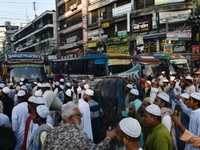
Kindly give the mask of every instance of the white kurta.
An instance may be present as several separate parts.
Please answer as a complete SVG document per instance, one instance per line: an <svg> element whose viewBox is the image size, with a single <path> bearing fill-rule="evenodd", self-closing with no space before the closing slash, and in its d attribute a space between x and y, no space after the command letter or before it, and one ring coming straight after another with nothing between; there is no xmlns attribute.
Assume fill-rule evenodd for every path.
<svg viewBox="0 0 200 150"><path fill-rule="evenodd" d="M92 131L91 122L90 111L89 104L82 99L79 99L78 104L79 109L82 115L82 122L83 130L88 136L91 140L93 140L93 136Z"/></svg>
<svg viewBox="0 0 200 150"><path fill-rule="evenodd" d="M11 127L11 125L10 120L8 116L2 113L0 113L0 126L5 125L3 126L10 127Z"/></svg>
<svg viewBox="0 0 200 150"><path fill-rule="evenodd" d="M12 128L14 132L17 139L17 143L15 149L16 150L20 150L23 142L25 129L26 121L29 115L28 111L27 102L23 102L21 103L20 103L13 108L12 113Z"/></svg>

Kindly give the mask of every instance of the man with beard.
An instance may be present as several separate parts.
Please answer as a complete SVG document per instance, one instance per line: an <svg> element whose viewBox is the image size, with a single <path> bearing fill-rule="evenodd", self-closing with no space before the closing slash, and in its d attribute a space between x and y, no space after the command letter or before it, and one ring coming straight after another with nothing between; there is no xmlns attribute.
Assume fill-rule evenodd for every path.
<svg viewBox="0 0 200 150"><path fill-rule="evenodd" d="M123 143L123 144L126 148L126 150L143 150L140 147L140 141L141 127L138 121L137 120L130 117L129 117L121 120L115 130L116 132L116 138L118 141Z"/></svg>
<svg viewBox="0 0 200 150"><path fill-rule="evenodd" d="M109 142L114 138L116 134L115 130L106 133L106 137L102 142L97 145L93 143L91 139L87 136L87 134L82 131L81 120L81 116L82 116L79 110L77 105L72 102L67 102L69 103L63 105L61 109L61 113L63 122L60 126L56 127L53 129L51 131L46 137L46 139L42 148L43 150L50 149L60 149L71 150L90 149L101 150L105 150L109 148Z"/></svg>

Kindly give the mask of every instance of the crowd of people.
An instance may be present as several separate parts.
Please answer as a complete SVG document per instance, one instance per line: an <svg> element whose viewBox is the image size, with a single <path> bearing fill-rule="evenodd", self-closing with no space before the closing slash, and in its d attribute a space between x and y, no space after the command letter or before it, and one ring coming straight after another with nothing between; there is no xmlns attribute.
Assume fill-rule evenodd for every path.
<svg viewBox="0 0 200 150"><path fill-rule="evenodd" d="M188 75L181 75L179 74L172 79L168 78L163 70L160 75L152 79L148 77L142 77L139 85L135 85L133 81L125 80L124 85L126 93L124 99L124 109L117 111L123 117L115 128L106 132L104 139L102 139L101 124L101 119L104 115L104 111L101 106L94 98L94 91L86 79L79 82L75 82L70 78L69 74L67 78L61 78L57 81L40 82L39 80L34 81L31 85L27 83L26 79L21 78L19 83L0 83L0 149L7 150L36 150L45 149L43 150L56 149L76 150L85 149L104 150L110 148L110 142L114 139L118 140L114 149L141 150L195 150L200 148L200 82L200 78L195 78Z"/></svg>

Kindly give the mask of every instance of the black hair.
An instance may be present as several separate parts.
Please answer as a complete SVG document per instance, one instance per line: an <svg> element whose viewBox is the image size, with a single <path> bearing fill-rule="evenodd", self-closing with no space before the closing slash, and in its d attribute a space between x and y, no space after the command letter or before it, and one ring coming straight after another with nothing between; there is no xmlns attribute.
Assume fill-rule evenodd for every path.
<svg viewBox="0 0 200 150"><path fill-rule="evenodd" d="M198 102L198 108L200 108L200 101L192 97L192 98L194 102Z"/></svg>
<svg viewBox="0 0 200 150"><path fill-rule="evenodd" d="M17 140L16 142L16 138L12 129L8 127L2 126L0 126L0 150L13 150L15 148L16 144Z"/></svg>

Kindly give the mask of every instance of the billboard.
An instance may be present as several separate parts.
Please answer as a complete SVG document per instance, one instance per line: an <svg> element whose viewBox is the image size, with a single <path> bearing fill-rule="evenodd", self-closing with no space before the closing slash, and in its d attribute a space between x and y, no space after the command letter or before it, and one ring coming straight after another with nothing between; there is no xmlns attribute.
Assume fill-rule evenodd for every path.
<svg viewBox="0 0 200 150"><path fill-rule="evenodd" d="M184 2L186 0L155 0L155 5L162 5L172 3L180 2Z"/></svg>

